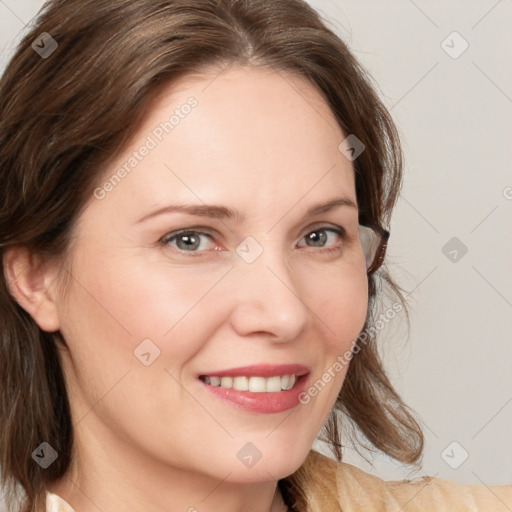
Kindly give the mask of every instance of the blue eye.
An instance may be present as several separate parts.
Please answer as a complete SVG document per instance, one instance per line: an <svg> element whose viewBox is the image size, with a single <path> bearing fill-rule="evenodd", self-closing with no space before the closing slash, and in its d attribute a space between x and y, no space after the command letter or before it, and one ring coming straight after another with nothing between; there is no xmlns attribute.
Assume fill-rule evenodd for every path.
<svg viewBox="0 0 512 512"><path fill-rule="evenodd" d="M207 249L198 250L201 246L201 237L205 237L213 241L213 237L211 233L192 229L188 229L170 233L161 239L161 244L165 246L169 245L182 253L188 253L187 256L198 256ZM340 227L322 226L307 233L303 238L307 242L307 247L324 249L323 253L341 249L339 245L332 247L326 245L329 241L329 237L327 233L335 234L339 236L342 240L346 237L346 233L344 229Z"/></svg>

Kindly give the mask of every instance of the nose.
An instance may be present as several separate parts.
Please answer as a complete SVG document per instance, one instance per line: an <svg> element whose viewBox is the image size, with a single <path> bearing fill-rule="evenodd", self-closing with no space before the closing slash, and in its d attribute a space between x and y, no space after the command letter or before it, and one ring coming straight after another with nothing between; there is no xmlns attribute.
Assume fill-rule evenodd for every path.
<svg viewBox="0 0 512 512"><path fill-rule="evenodd" d="M231 322L233 327L240 336L259 335L271 336L272 341L286 342L297 338L311 320L311 312L307 305L304 286L305 284L289 265L283 253L276 248L264 247L253 240L244 247L242 243L233 269L230 273L231 293L230 301L234 305L231 315Z"/></svg>

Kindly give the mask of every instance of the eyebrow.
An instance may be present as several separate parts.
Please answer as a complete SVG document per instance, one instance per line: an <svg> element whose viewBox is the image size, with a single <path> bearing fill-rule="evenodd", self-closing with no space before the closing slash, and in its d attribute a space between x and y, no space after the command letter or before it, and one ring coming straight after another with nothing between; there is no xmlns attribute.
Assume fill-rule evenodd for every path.
<svg viewBox="0 0 512 512"><path fill-rule="evenodd" d="M239 222L244 220L245 216L241 214L238 210L229 208L221 205L206 205L208 204L198 205L175 204L168 205L146 215L139 219L137 223L143 222L160 215L168 213L182 213L197 216L218 219L231 219ZM310 217L325 213L337 207L346 206L353 208L358 209L356 203L348 197L337 197L327 202L315 205L308 209L305 216Z"/></svg>

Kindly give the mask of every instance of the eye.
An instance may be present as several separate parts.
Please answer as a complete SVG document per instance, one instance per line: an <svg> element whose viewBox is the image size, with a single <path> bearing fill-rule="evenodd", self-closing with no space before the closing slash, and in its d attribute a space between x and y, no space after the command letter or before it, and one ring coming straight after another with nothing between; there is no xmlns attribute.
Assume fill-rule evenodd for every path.
<svg viewBox="0 0 512 512"><path fill-rule="evenodd" d="M176 242L178 250L185 252L198 252L197 250L201 245L201 237L205 237L212 239L211 234L205 232L192 230L184 230L177 232L168 234L160 241L165 245L172 245L172 243Z"/></svg>
<svg viewBox="0 0 512 512"><path fill-rule="evenodd" d="M312 247L318 247L323 248L328 241L329 237L327 233L338 235L341 239L345 238L346 234L344 229L340 227L321 226L308 233L304 238L308 244L313 244L307 246ZM338 245L337 247L333 247L326 249L329 251L336 250L340 248Z"/></svg>

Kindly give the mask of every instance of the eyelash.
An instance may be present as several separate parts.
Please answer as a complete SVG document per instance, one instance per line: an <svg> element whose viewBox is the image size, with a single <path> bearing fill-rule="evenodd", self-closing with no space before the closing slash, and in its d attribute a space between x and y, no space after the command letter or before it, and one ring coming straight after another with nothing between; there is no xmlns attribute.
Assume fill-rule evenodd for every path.
<svg viewBox="0 0 512 512"><path fill-rule="evenodd" d="M171 241L185 235L195 234L196 235L203 235L212 238L213 234L209 232L201 231L205 228L188 228L179 231L168 233L159 241L162 246L168 246ZM332 227L334 226L321 226L316 228L315 228L305 234L302 238L304 238L309 234L321 231L329 231L338 234L344 241L347 237L345 229L340 226ZM200 257L204 251L184 251L178 248L174 248L176 251L189 257ZM323 248L322 247L318 248L318 252L329 253L342 249L338 246L333 247ZM310 249L315 249L314 247L310 247Z"/></svg>

